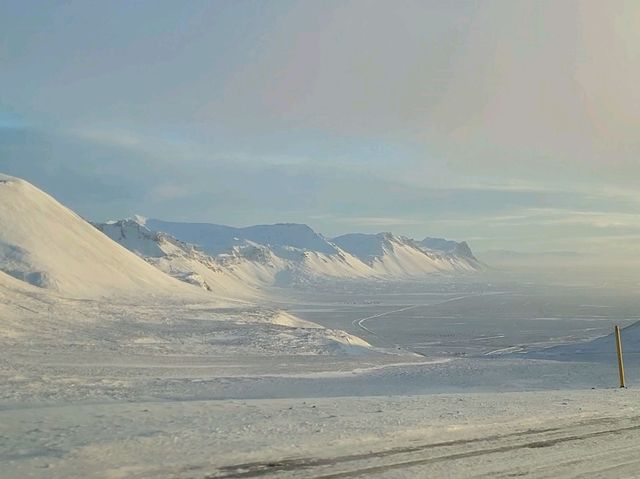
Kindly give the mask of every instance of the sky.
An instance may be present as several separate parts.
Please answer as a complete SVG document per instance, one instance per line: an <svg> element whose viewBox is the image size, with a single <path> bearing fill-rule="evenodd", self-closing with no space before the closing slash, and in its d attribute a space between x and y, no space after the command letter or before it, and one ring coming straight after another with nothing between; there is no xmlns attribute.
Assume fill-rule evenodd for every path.
<svg viewBox="0 0 640 479"><path fill-rule="evenodd" d="M640 2L592 0L378 1L374 0L272 1L57 1L3 0L0 4L0 172L26 178L92 221L140 215L171 220L212 222L240 226L259 223L304 222L328 236L351 232L391 231L412 237L437 236L468 240L475 250L554 251L628 255L640 252Z"/></svg>

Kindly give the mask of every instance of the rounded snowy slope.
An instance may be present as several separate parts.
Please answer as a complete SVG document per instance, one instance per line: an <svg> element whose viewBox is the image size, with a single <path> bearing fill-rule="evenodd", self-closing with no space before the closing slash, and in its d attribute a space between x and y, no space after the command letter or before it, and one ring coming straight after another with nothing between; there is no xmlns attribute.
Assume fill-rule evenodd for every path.
<svg viewBox="0 0 640 479"><path fill-rule="evenodd" d="M62 294L77 297L111 296L115 294L136 294L145 293L156 294L190 292L191 288L168 276L113 241L50 196L23 180L0 174L0 270L14 277L39 287L55 290Z"/></svg>
<svg viewBox="0 0 640 479"><path fill-rule="evenodd" d="M591 362L602 361L615 365L617 361L614 332L587 342L559 345L538 351L526 352L523 357L538 359L548 359L568 361L587 361ZM636 366L640 359L640 320L622 329L621 334L623 354L625 363L632 363Z"/></svg>

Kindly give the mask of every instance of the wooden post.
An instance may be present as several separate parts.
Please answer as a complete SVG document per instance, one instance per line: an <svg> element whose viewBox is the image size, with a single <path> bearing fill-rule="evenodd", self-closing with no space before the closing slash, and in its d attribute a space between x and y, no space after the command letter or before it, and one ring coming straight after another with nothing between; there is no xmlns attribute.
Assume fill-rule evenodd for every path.
<svg viewBox="0 0 640 479"><path fill-rule="evenodd" d="M625 388L625 379L622 348L620 329L616 324L615 329L615 334L617 355L620 385L620 388Z"/></svg>

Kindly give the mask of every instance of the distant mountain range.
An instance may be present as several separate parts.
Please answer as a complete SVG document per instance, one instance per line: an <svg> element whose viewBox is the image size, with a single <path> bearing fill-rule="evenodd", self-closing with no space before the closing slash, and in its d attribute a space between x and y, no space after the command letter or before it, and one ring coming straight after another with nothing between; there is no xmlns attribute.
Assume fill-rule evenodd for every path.
<svg viewBox="0 0 640 479"><path fill-rule="evenodd" d="M438 272L469 272L478 270L481 266L466 243L428 237L420 241L387 233L371 234L350 234L328 239L305 224L285 224L259 225L242 228L214 224L171 222L137 216L132 219L115 221L94 225L112 239L174 277L213 290L228 289L253 293L265 285L285 285L320 278L350 278L407 279Z"/></svg>
<svg viewBox="0 0 640 479"><path fill-rule="evenodd" d="M481 267L466 243L430 238L419 241L387 233L373 234L350 234L330 239L301 224L260 225L241 228L210 224L168 222L140 217L92 225L45 193L23 180L0 174L0 285L18 282L75 297L92 297L116 294L164 294L171 291L202 293L205 289L227 298L246 298L262 295L266 286L302 283L324 278L364 279L369 278L388 280L414 278L437 272L456 273L475 271Z"/></svg>

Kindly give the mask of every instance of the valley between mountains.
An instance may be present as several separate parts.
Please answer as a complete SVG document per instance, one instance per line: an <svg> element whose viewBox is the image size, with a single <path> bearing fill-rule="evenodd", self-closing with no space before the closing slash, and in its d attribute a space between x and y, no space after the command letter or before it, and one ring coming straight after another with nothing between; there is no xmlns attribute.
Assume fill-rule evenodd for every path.
<svg viewBox="0 0 640 479"><path fill-rule="evenodd" d="M612 296L605 290L534 283L498 273L475 256L466 242L430 238L416 240L389 233L370 234L354 233L328 238L305 225L285 224L233 227L213 224L170 222L140 217L91 224L28 181L0 175L0 465L3 477L197 478L244 477L413 477L434 474L447 477L493 477L497 474L527 473L543 451L554 456L548 468L531 469L535 477L572 477L574 460L585 474L597 452L599 469L629 473L635 466L632 449L639 436L635 415L635 390L615 391L615 371L609 334L612 321L624 326L629 371L638 364L637 299L633 296Z"/></svg>

